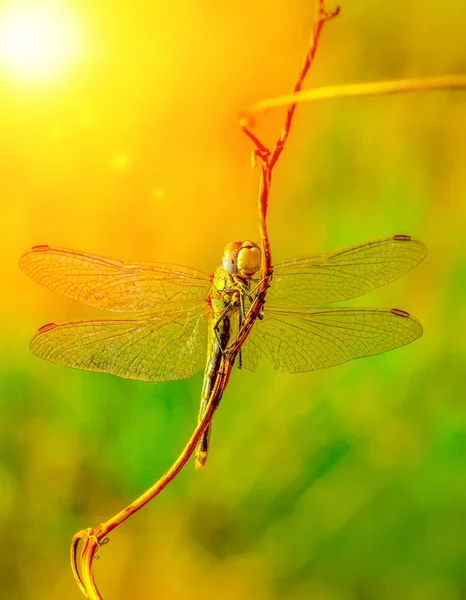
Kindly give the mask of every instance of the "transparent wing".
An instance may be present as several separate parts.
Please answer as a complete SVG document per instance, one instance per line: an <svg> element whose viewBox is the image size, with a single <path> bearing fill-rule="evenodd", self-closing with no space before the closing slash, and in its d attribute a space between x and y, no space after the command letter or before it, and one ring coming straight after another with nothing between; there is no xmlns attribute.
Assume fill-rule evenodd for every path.
<svg viewBox="0 0 466 600"><path fill-rule="evenodd" d="M47 360L80 369L110 373L121 377L149 381L167 381L189 377L202 369L205 365L207 345L207 313L206 309L188 312L174 312L170 314L148 315L141 319L76 321L58 325L52 323L41 327L29 344L33 353Z"/></svg>
<svg viewBox="0 0 466 600"><path fill-rule="evenodd" d="M20 266L25 273L39 283L69 298L74 299L95 308L112 311L147 312L164 305L181 305L187 302L194 303L206 299L210 286L210 279L208 275L197 270L175 265L138 262L126 262L61 248L45 245L33 247L20 258Z"/></svg>
<svg viewBox="0 0 466 600"><path fill-rule="evenodd" d="M326 308L306 309L290 311L289 308L269 307L266 303L266 311L262 320L256 320L249 336L242 347L242 359L244 368L255 370L261 357L267 357L277 371L304 372L335 366L350 360L385 352L412 342L422 335L422 326L414 317L403 311L396 309L344 308Z"/></svg>
<svg viewBox="0 0 466 600"><path fill-rule="evenodd" d="M404 234L370 241L343 249L279 263L274 266L274 276L267 295L267 299L288 302L294 305L307 306L338 302L362 296L375 289L385 285L403 275L417 265L426 255L427 247L421 242Z"/></svg>

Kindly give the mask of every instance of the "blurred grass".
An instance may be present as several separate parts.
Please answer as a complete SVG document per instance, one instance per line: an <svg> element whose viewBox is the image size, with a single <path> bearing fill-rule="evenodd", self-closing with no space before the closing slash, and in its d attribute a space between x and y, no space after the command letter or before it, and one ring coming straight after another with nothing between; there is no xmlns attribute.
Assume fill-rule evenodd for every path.
<svg viewBox="0 0 466 600"><path fill-rule="evenodd" d="M465 342L466 320L465 100L462 92L335 102L300 108L288 147L277 169L270 209L270 232L276 260L342 246L391 233L409 233L426 241L431 254L416 271L358 304L394 306L413 312L426 327L420 342L393 353L302 376L277 375L266 365L256 374L235 372L215 420L208 469L196 474L190 465L155 502L112 535L95 569L104 598L190 598L273 599L353 600L360 599L459 600L466 597L464 522L466 515ZM17 258L29 245L51 243L116 257L177 262L212 271L227 240L257 236L255 205L257 174L249 169L249 144L239 133L235 115L257 99L287 92L302 59L311 13L308 3L263 2L221 7L180 3L98 5L84 2L73 6L89 36L89 55L77 71L43 87L17 83L11 75L1 71L2 103L0 152L3 206L1 264L3 275L0 392L0 589L5 599L80 598L68 566L69 540L76 530L102 522L150 485L174 459L189 435L196 418L202 376L168 384L146 384L67 369L41 361L28 353L27 341L40 324L97 314L30 283L17 268ZM453 0L444 11L434 2L365 3L360 0L342 6L342 15L327 26L308 85L466 71L464 2ZM271 140L282 117L278 110L260 120L259 133Z"/></svg>

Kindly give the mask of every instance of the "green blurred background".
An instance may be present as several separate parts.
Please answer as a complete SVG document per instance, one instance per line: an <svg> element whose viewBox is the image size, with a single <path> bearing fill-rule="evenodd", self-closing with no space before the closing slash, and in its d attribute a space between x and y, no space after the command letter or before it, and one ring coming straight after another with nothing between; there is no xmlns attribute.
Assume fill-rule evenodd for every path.
<svg viewBox="0 0 466 600"><path fill-rule="evenodd" d="M458 600L466 597L466 368L466 202L466 102L464 92L435 92L301 106L274 181L269 218L273 255L277 260L335 248L384 235L406 233L422 238L430 248L428 258L408 276L356 304L395 307L413 312L425 326L421 340L397 351L308 375L275 374L267 364L257 374L235 371L216 417L208 469L196 473L191 463L158 499L112 534L94 568L103 598L357 600L362 599ZM69 569L69 542L76 530L101 523L152 484L177 456L195 424L202 377L165 384L147 384L68 369L39 360L28 351L29 337L44 323L101 315L28 281L16 265L20 254L31 245L49 243L119 258L176 262L212 272L227 240L257 237L256 202L258 172L250 170L250 145L237 126L237 113L257 100L289 91L305 52L314 4L306 1L170 2L97 2L72 0L61 6L72 26L55 56L66 56L66 38L76 42L67 59L44 73L20 69L5 45L8 11L30 7L18 1L0 3L2 46L0 78L1 249L0 486L0 596L7 599L81 598ZM317 85L466 72L464 0L395 2L341 1L342 15L326 26L308 85ZM284 112L273 111L259 119L257 133L269 142L276 134ZM36 1L41 10L51 2Z"/></svg>

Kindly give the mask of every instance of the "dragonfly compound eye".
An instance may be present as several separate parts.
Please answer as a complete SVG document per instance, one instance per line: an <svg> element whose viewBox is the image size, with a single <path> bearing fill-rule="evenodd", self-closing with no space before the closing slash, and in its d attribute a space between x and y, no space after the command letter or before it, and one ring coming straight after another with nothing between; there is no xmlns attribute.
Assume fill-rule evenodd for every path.
<svg viewBox="0 0 466 600"><path fill-rule="evenodd" d="M231 242L226 245L223 253L222 260L222 265L225 271L231 275L236 274L238 269L237 264L238 253L241 247L242 242Z"/></svg>
<svg viewBox="0 0 466 600"><path fill-rule="evenodd" d="M238 273L242 276L248 278L256 274L260 268L261 258L261 252L259 247L254 242L247 241L243 242L242 246L238 253L237 265Z"/></svg>

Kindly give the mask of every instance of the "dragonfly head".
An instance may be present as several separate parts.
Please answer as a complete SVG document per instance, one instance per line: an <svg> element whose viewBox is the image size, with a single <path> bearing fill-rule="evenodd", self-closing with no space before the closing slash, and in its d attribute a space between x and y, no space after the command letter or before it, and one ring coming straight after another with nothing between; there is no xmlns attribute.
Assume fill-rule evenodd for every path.
<svg viewBox="0 0 466 600"><path fill-rule="evenodd" d="M231 275L236 274L245 278L250 278L256 274L260 268L261 258L261 251L256 243L249 241L237 241L228 243L225 247L222 258L222 264L225 271Z"/></svg>

